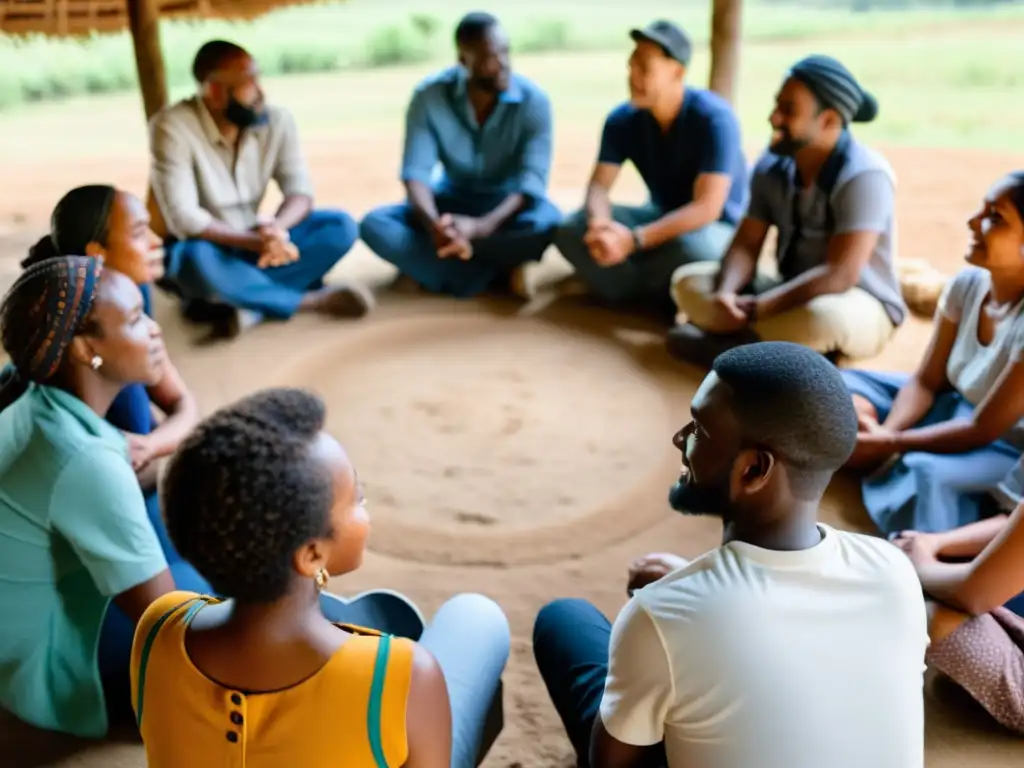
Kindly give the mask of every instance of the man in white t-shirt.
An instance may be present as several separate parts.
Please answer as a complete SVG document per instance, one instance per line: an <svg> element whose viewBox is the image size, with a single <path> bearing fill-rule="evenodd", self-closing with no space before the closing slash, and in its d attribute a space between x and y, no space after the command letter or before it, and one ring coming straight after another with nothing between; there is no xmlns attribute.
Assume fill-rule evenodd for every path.
<svg viewBox="0 0 1024 768"><path fill-rule="evenodd" d="M672 507L685 514L716 515L725 523L722 546L689 563L670 555L654 554L635 562L630 575L632 597L612 625L590 604L577 600L559 600L543 608L534 627L534 652L542 675L583 766L600 768L667 765L673 768L923 768L923 671L928 638L925 604L914 570L904 555L884 540L838 531L816 522L821 498L833 474L852 455L858 424L847 389L835 367L808 348L790 343L756 343L720 355L691 402L692 421L673 438L682 455L682 475L669 494Z"/></svg>

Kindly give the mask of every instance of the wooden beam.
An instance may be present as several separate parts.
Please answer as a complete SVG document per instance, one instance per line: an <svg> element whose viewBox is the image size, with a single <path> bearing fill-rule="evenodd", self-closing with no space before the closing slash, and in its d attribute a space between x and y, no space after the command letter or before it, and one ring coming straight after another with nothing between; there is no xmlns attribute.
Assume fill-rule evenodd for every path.
<svg viewBox="0 0 1024 768"><path fill-rule="evenodd" d="M711 70L709 87L731 103L735 104L740 56L741 34L742 0L713 0L711 39Z"/></svg>
<svg viewBox="0 0 1024 768"><path fill-rule="evenodd" d="M168 103L168 99L165 66L159 36L159 7L158 0L126 0L138 75L147 121Z"/></svg>

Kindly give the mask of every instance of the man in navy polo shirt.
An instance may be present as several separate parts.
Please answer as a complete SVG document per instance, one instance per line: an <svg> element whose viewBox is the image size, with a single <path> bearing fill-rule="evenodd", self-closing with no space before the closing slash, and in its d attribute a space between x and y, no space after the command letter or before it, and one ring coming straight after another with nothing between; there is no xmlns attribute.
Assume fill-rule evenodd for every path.
<svg viewBox="0 0 1024 768"><path fill-rule="evenodd" d="M402 275L426 290L468 298L498 285L523 294L522 269L527 262L539 260L552 241L563 214L546 198L552 151L552 111L549 97L532 81L510 70L509 38L494 15L478 12L464 16L454 34L460 63L429 77L416 88L407 112L402 175L408 201L370 211L359 226L362 239L377 255L396 266Z"/></svg>
<svg viewBox="0 0 1024 768"><path fill-rule="evenodd" d="M644 29L630 32L636 44L629 61L630 101L615 108L605 122L599 156L587 190L585 208L571 216L555 237L557 246L595 297L610 303L670 305L669 282L677 266L697 261L717 261L727 247L746 206L747 174L737 118L727 102L712 92L683 85L693 46L684 31L670 21L656 21ZM610 191L625 161L632 161L649 189L650 203L639 207L611 205Z"/></svg>

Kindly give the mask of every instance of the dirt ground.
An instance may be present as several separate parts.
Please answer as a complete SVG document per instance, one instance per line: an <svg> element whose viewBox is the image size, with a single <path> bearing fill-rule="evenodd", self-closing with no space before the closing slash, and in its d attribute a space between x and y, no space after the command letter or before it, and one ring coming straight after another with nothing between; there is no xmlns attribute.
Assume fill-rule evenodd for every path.
<svg viewBox="0 0 1024 768"><path fill-rule="evenodd" d="M329 323L301 318L287 325L261 327L229 345L199 346L166 299L157 304L173 358L208 411L256 388L274 384L311 386L329 399L331 428L348 447L366 484L374 530L363 569L332 584L341 594L382 586L405 591L431 613L449 594L470 590L488 593L504 607L513 631L512 655L505 676L505 728L486 766L570 766L570 750L533 663L530 642L532 620L543 603L560 596L585 596L613 616L623 603L627 563L642 552L670 549L690 557L716 545L720 532L715 522L672 515L664 498L679 462L669 438L682 422L701 372L672 363L663 352L656 327L552 296L544 290L527 306L496 300L463 302L382 292L378 314L359 323ZM966 240L965 219L994 178L1022 164L1021 159L982 152L894 149L886 151L898 172L901 255L925 259L949 273L959 268ZM57 197L74 184L108 179L142 192L146 169L137 145L53 168L45 158L21 162L7 171L0 192L0 280L9 281L24 250L39 234ZM321 204L342 206L357 214L398 196L394 138L366 135L344 144L323 135L307 141ZM928 766L1020 766L1021 744L1002 735L956 694L929 686ZM0 726L0 765L135 768L144 764L141 748L131 740L85 746L7 722ZM586 142L562 132L553 177L553 195L567 210L576 204L594 152L589 128ZM868 529L853 479L839 478L830 492L823 519L846 528ZM914 320L903 329L877 367L912 368L927 342L928 324ZM384 283L392 273L360 247L337 271ZM566 269L551 253L535 276L541 284ZM626 184L628 197L640 191L634 178Z"/></svg>

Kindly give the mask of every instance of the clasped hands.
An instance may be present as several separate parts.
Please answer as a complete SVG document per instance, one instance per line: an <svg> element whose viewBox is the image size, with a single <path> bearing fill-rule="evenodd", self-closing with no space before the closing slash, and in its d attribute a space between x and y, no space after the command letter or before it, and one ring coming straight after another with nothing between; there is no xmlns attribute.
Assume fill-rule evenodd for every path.
<svg viewBox="0 0 1024 768"><path fill-rule="evenodd" d="M433 224L430 231L438 258L457 258L463 260L469 260L474 255L472 241L490 236L491 232L490 227L484 218L445 213L441 215Z"/></svg>
<svg viewBox="0 0 1024 768"><path fill-rule="evenodd" d="M623 224L612 219L598 218L591 218L583 238L583 242L587 247L592 258L600 266L609 267L624 263L636 250L636 239L632 230Z"/></svg>
<svg viewBox="0 0 1024 768"><path fill-rule="evenodd" d="M262 239L261 249L256 265L261 269L284 266L298 260L300 256L298 248L291 242L287 231L279 227L273 222L265 222L258 225L256 231Z"/></svg>

